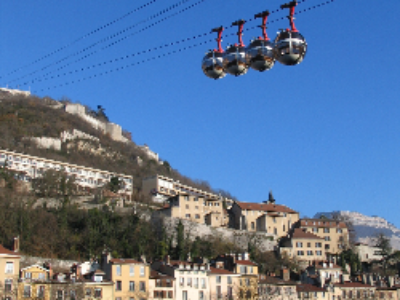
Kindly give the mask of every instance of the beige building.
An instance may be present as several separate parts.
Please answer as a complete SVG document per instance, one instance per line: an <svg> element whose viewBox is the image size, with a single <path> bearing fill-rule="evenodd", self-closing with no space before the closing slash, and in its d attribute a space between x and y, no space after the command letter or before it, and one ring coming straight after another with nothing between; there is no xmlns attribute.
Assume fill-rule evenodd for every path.
<svg viewBox="0 0 400 300"><path fill-rule="evenodd" d="M305 299L310 300L339 300L339 298L333 297L332 298L330 294L327 290L327 289L310 284L298 284L296 287L298 299L301 300Z"/></svg>
<svg viewBox="0 0 400 300"><path fill-rule="evenodd" d="M311 233L323 239L323 247L328 258L329 257L333 257L333 255L338 254L344 250L348 248L349 242L349 236L348 229L345 223L337 220L325 219L301 219L295 226L302 229L307 233Z"/></svg>
<svg viewBox="0 0 400 300"><path fill-rule="evenodd" d="M175 278L174 293L173 299L180 300L209 300L210 291L209 280L208 282L209 265L184 261L178 261L170 260L169 256L167 256L164 261L157 261L152 264L152 269L163 273Z"/></svg>
<svg viewBox="0 0 400 300"><path fill-rule="evenodd" d="M360 282L346 282L342 283L339 283L335 284L335 289L340 296L336 299L395 299L393 298L384 298L386 297L381 298L377 298L374 296L378 296L375 294L376 288L374 286Z"/></svg>
<svg viewBox="0 0 400 300"><path fill-rule="evenodd" d="M358 253L361 262L371 262L375 260L378 261L382 260L382 256L383 255L379 254L380 250L378 247L369 246L369 245L361 243L355 243L354 248L355 252Z"/></svg>
<svg viewBox="0 0 400 300"><path fill-rule="evenodd" d="M109 255L105 254L103 257L103 269L106 274L106 278L114 282L114 294L115 300L129 300L133 298L137 300L144 299L148 299L149 295L149 286L150 268L148 264L137 260L120 258L121 259L114 259Z"/></svg>
<svg viewBox="0 0 400 300"><path fill-rule="evenodd" d="M174 197L168 198L168 205L159 211L166 216L175 218L184 219L203 224L215 227L220 227L227 226L229 219L226 210L224 209L222 200L217 198L208 198L203 196L186 193L182 193Z"/></svg>
<svg viewBox="0 0 400 300"><path fill-rule="evenodd" d="M20 266L20 257L18 252L11 251L5 248L0 244L0 299L12 300L17 299L18 283L19 274ZM15 248L18 249L18 247Z"/></svg>
<svg viewBox="0 0 400 300"><path fill-rule="evenodd" d="M174 287L175 281L174 277L163 273L152 270L151 271L149 281L149 298L147 299L152 299L156 300L161 299L174 299Z"/></svg>
<svg viewBox="0 0 400 300"><path fill-rule="evenodd" d="M232 205L231 212L231 227L238 229L250 231L260 231L272 234L279 237L287 235L287 234L292 227L299 219L299 213L283 205L276 204L273 198L263 203L256 203L236 202Z"/></svg>
<svg viewBox="0 0 400 300"><path fill-rule="evenodd" d="M281 255L286 255L290 258L295 259L299 261L314 261L325 260L326 256L325 251L323 246L324 239L312 233L307 232L299 228L295 228L288 238L282 238L280 248Z"/></svg>
<svg viewBox="0 0 400 300"><path fill-rule="evenodd" d="M259 300L298 300L296 286L296 282L291 280L290 279L290 271L287 269L283 269L281 277L272 276L268 276L264 274L259 275L258 292Z"/></svg>
<svg viewBox="0 0 400 300"><path fill-rule="evenodd" d="M240 274L236 274L230 271L223 269L223 266L218 266L218 263L216 267L210 267L210 270L208 274L209 279L210 293L209 300L225 299L237 299L238 293L240 290Z"/></svg>

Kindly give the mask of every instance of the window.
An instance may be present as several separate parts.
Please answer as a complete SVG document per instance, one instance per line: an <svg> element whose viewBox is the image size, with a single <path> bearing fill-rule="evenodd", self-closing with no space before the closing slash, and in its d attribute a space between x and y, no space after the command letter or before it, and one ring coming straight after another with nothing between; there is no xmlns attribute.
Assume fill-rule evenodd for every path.
<svg viewBox="0 0 400 300"><path fill-rule="evenodd" d="M166 287L172 287L172 284L170 279L167 279L166 282Z"/></svg>
<svg viewBox="0 0 400 300"><path fill-rule="evenodd" d="M324 237L325 241L330 241L330 236L326 236Z"/></svg>
<svg viewBox="0 0 400 300"><path fill-rule="evenodd" d="M296 247L298 248L302 248L303 244L302 246L302 242L296 242Z"/></svg>
<svg viewBox="0 0 400 300"><path fill-rule="evenodd" d="M130 281L129 284L129 291L135 291L135 282L134 281Z"/></svg>
<svg viewBox="0 0 400 300"><path fill-rule="evenodd" d="M216 276L216 283L221 283L221 276Z"/></svg>
<svg viewBox="0 0 400 300"><path fill-rule="evenodd" d="M203 291L199 291L199 300L204 300L204 292Z"/></svg>
<svg viewBox="0 0 400 300"><path fill-rule="evenodd" d="M201 278L201 288L204 289L206 288L206 285L205 278Z"/></svg>
<svg viewBox="0 0 400 300"><path fill-rule="evenodd" d="M101 298L102 296L102 289L100 288L95 288L94 291L94 297L97 298Z"/></svg>
<svg viewBox="0 0 400 300"><path fill-rule="evenodd" d="M75 300L76 298L76 294L75 290L71 290L70 293L70 298L71 300Z"/></svg>
<svg viewBox="0 0 400 300"><path fill-rule="evenodd" d="M299 256L303 256L304 255L304 251L297 251L297 255Z"/></svg>
<svg viewBox="0 0 400 300"><path fill-rule="evenodd" d="M145 292L146 290L146 286L144 281L140 281L139 285L140 289L140 291Z"/></svg>
<svg viewBox="0 0 400 300"><path fill-rule="evenodd" d="M322 248L322 243L318 242L319 243L315 243L315 247L318 248Z"/></svg>
<svg viewBox="0 0 400 300"><path fill-rule="evenodd" d="M61 290L57 290L56 295L56 300L63 300L63 291ZM88 296L90 296L89 294ZM89 290L90 292L90 289Z"/></svg>
<svg viewBox="0 0 400 300"><path fill-rule="evenodd" d="M38 275L38 279L43 280L45 279L45 274L43 273L39 273Z"/></svg>
<svg viewBox="0 0 400 300"><path fill-rule="evenodd" d="M14 263L12 262L6 262L5 273L8 274L13 274L14 272Z"/></svg>
<svg viewBox="0 0 400 300"><path fill-rule="evenodd" d="M4 288L5 292L10 292L12 289L12 279L5 279L5 284Z"/></svg>
<svg viewBox="0 0 400 300"><path fill-rule="evenodd" d="M329 250L330 249L330 245L328 244L325 245L325 250Z"/></svg>
<svg viewBox="0 0 400 300"><path fill-rule="evenodd" d="M310 248L311 247L311 243L307 243L307 247Z"/></svg>
<svg viewBox="0 0 400 300"><path fill-rule="evenodd" d="M118 265L116 267L116 274L117 276L121 276L121 267L122 266Z"/></svg>
<svg viewBox="0 0 400 300"><path fill-rule="evenodd" d="M45 288L45 286L40 286L38 287L37 288L37 297L40 298L44 298Z"/></svg>
<svg viewBox="0 0 400 300"><path fill-rule="evenodd" d="M330 232L329 228L324 228L324 232L323 230L324 233L329 233Z"/></svg>
<svg viewBox="0 0 400 300"><path fill-rule="evenodd" d="M337 231L337 233L342 233L343 232L341 228L338 228Z"/></svg>
<svg viewBox="0 0 400 300"><path fill-rule="evenodd" d="M200 219L200 215L199 214L195 214L195 219Z"/></svg>
<svg viewBox="0 0 400 300"><path fill-rule="evenodd" d="M146 267L142 266L140 268L140 277L144 277L145 275L145 268Z"/></svg>
<svg viewBox="0 0 400 300"><path fill-rule="evenodd" d="M251 275L253 272L253 267L249 267L250 273Z"/></svg>
<svg viewBox="0 0 400 300"><path fill-rule="evenodd" d="M29 272L25 272L24 276L27 280L28 279L32 278L32 274Z"/></svg>
<svg viewBox="0 0 400 300"><path fill-rule="evenodd" d="M31 296L31 287L27 285L25 285L24 288L24 297L26 298L30 298Z"/></svg>
<svg viewBox="0 0 400 300"><path fill-rule="evenodd" d="M134 271L134 267L132 264L130 267L130 276L134 276L135 272Z"/></svg>
<svg viewBox="0 0 400 300"><path fill-rule="evenodd" d="M186 218L190 218L190 214L186 214L185 216Z"/></svg>
<svg viewBox="0 0 400 300"><path fill-rule="evenodd" d="M232 277L230 276L227 277L227 282L228 284L232 284Z"/></svg>
<svg viewBox="0 0 400 300"><path fill-rule="evenodd" d="M316 255L318 256L322 256L322 251L316 251Z"/></svg>
<svg viewBox="0 0 400 300"><path fill-rule="evenodd" d="M91 295L92 290L90 288L86 288L85 291L85 295L90 297Z"/></svg>
<svg viewBox="0 0 400 300"><path fill-rule="evenodd" d="M222 295L221 286L216 286L217 292L217 297L218 299L222 299Z"/></svg>
<svg viewBox="0 0 400 300"><path fill-rule="evenodd" d="M185 205L185 208L188 209L189 209L189 205Z"/></svg>
<svg viewBox="0 0 400 300"><path fill-rule="evenodd" d="M194 287L197 288L198 288L198 284L199 280L198 278L194 278Z"/></svg>
<svg viewBox="0 0 400 300"><path fill-rule="evenodd" d="M172 291L168 291L168 298L172 299L173 297L173 292Z"/></svg>
<svg viewBox="0 0 400 300"><path fill-rule="evenodd" d="M251 222L251 229L255 229L255 223L253 222Z"/></svg>
<svg viewBox="0 0 400 300"><path fill-rule="evenodd" d="M189 278L187 278L187 286L190 286L191 288L192 284L192 280L189 276Z"/></svg>
<svg viewBox="0 0 400 300"><path fill-rule="evenodd" d="M117 281L116 282L115 290L117 291L121 291L122 289L122 282L119 280Z"/></svg>
<svg viewBox="0 0 400 300"><path fill-rule="evenodd" d="M184 278L182 277L179 278L179 283L182 288L184 285Z"/></svg>
<svg viewBox="0 0 400 300"><path fill-rule="evenodd" d="M307 254L308 256L312 256L313 255L313 251L309 250L308 249Z"/></svg>
<svg viewBox="0 0 400 300"><path fill-rule="evenodd" d="M230 285L227 289L227 295L230 299L232 297L233 293L233 289Z"/></svg>
<svg viewBox="0 0 400 300"><path fill-rule="evenodd" d="M187 293L187 291L182 291L182 299L184 300L188 300Z"/></svg>

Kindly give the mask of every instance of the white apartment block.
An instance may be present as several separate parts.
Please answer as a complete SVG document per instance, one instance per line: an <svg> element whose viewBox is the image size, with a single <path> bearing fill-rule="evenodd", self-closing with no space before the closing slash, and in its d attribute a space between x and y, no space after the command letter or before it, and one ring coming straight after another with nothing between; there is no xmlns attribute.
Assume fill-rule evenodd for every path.
<svg viewBox="0 0 400 300"><path fill-rule="evenodd" d="M173 179L165 176L159 175L154 176L145 178L142 182L142 189L143 193L152 196L153 201L158 202L163 202L172 197L179 195L194 195L212 200L225 200L228 208L233 204L233 200L227 198L221 199L221 196L216 194L183 184L178 180Z"/></svg>
<svg viewBox="0 0 400 300"><path fill-rule="evenodd" d="M10 170L18 173L18 179L27 182L39 177L46 171L51 169L59 171L63 171L69 176L75 176L75 182L79 187L92 189L101 187L108 183L112 177L118 177L123 183L121 188L118 193L126 199L131 201L132 189L132 185L133 177L129 175L121 174L104 170L97 169L44 158L29 155L21 153L17 153L12 151L0 149L0 166L5 166Z"/></svg>

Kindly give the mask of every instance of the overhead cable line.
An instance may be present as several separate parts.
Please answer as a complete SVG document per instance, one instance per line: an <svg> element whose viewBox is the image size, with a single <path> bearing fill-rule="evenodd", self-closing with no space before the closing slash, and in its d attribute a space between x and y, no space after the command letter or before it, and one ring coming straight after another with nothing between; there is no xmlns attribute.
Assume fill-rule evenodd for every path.
<svg viewBox="0 0 400 300"><path fill-rule="evenodd" d="M141 24L158 17L183 4L191 0L181 0L175 4L168 7L151 16L112 35L106 37L79 51L69 55L53 63L48 64L48 65L30 73L9 81L9 83L12 83L45 70L54 65L57 65L68 59L79 55L102 43L115 38L120 35L132 29ZM206 0L202 0L198 2L197 1L196 5L192 5L188 8L191 8ZM99 51L96 51L84 56L86 58ZM186 8L178 13L181 13L187 10ZM115 42L108 45L115 45Z"/></svg>
<svg viewBox="0 0 400 300"><path fill-rule="evenodd" d="M99 51L101 51L113 46L118 43L122 42L124 40L142 32L151 28L169 19L170 18L182 13L200 4L206 0L200 0L183 9L157 21L131 34L113 42L103 47L99 50L94 51L83 56L79 58L74 61L64 65L56 69L46 73L40 77L35 78L22 84L23 85L31 84L35 82L39 82L54 78L55 77L61 77L57 76L46 77L71 65L79 62L95 54ZM175 44L208 35L211 33L205 33L194 37L188 38L178 41L174 43L166 44L165 46L172 44ZM129 55L123 56L119 59L124 59L135 55L137 54L131 54ZM99 64L95 64L94 66L97 66L108 63L104 62ZM86 68L82 68L78 70L83 70ZM66 75L68 73L64 73L62 76ZM18 79L11 81L14 82ZM160 46L161 49L163 46ZM91 67L88 67L89 70ZM119 60L118 59L113 60Z"/></svg>
<svg viewBox="0 0 400 300"><path fill-rule="evenodd" d="M69 81L61 84L46 88L43 88L37 91L41 92L57 88L85 81L119 71L142 64L151 61L184 51L199 46L215 41L215 39L210 39L205 41L175 50L162 54L158 55L119 67L75 80ZM92 66L87 68L88 69L111 63L133 56L151 52L162 48L174 45L179 43L183 40L177 42L163 45L158 47L152 48L130 55L122 57ZM296 14L304 13L309 11L331 3L336 0L328 0L324 2L304 9L297 12ZM288 18L286 17L281 17L267 23L274 23ZM72 72L73 73L80 72L86 69L80 69ZM256 26L249 28L245 29L245 31L251 30L257 27ZM66 75L71 74L71 72L60 75L62 76ZM227 36L236 35L236 33L232 33ZM197 38L203 35L198 36L194 36ZM59 77L59 76L55 76L51 78Z"/></svg>
<svg viewBox="0 0 400 300"><path fill-rule="evenodd" d="M1 79L5 76L7 76L15 73L23 69L39 62L63 50L96 33L120 21L134 13L156 2L158 0L150 0L150 1L119 17L89 32L67 44L39 58L28 64L18 68L4 75L1 75L0 78Z"/></svg>

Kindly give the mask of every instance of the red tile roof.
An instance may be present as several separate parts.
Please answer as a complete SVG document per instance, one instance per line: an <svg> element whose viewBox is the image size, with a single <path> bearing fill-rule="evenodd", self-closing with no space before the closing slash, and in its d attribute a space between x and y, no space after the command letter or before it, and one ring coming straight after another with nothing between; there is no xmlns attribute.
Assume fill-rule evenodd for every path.
<svg viewBox="0 0 400 300"><path fill-rule="evenodd" d="M259 283L261 284L265 284L282 285L296 285L296 282L290 280L286 281L279 277L269 276L265 276L265 278L260 280Z"/></svg>
<svg viewBox="0 0 400 300"><path fill-rule="evenodd" d="M337 220L329 219L301 219L300 222L300 226L305 227L320 227L339 228L347 228L346 224L343 222Z"/></svg>
<svg viewBox="0 0 400 300"><path fill-rule="evenodd" d="M317 235L307 232L304 231L300 228L295 228L293 234L292 233L292 238L300 239L304 238L305 239L316 239L323 240L323 238L317 236Z"/></svg>
<svg viewBox="0 0 400 300"><path fill-rule="evenodd" d="M113 264L141 264L142 262L132 259L126 259L123 258L119 259L112 259L109 261Z"/></svg>
<svg viewBox="0 0 400 300"><path fill-rule="evenodd" d="M359 282L346 282L342 283L337 283L334 285L343 288L371 288L374 286L367 284L366 284Z"/></svg>
<svg viewBox="0 0 400 300"><path fill-rule="evenodd" d="M257 266L258 265L249 260L238 260L237 259L236 264L241 265Z"/></svg>
<svg viewBox="0 0 400 300"><path fill-rule="evenodd" d="M15 252L5 248L0 244L0 256L1 254L12 255L19 256L19 253L17 252Z"/></svg>
<svg viewBox="0 0 400 300"><path fill-rule="evenodd" d="M287 207L288 206L274 204L270 203L269 204L261 203L253 203L239 202L235 202L241 209L246 210L252 210L270 212L276 212L295 213L299 213L295 211Z"/></svg>
<svg viewBox="0 0 400 300"><path fill-rule="evenodd" d="M225 269L218 268L212 267L210 267L211 274L215 274L228 275L233 275L236 274Z"/></svg>
<svg viewBox="0 0 400 300"><path fill-rule="evenodd" d="M325 289L311 284L298 284L296 287L297 292L325 292Z"/></svg>

